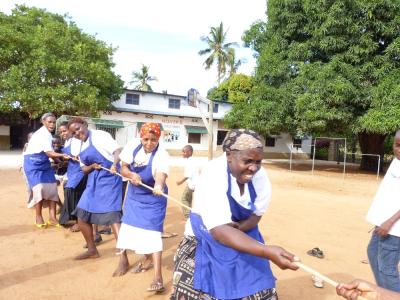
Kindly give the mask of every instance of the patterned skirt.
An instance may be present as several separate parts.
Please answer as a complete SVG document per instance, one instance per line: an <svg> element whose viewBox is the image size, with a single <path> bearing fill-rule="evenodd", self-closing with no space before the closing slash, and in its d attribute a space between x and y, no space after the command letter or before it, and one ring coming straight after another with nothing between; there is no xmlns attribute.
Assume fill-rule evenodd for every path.
<svg viewBox="0 0 400 300"><path fill-rule="evenodd" d="M218 300L218 299L193 288L195 261L195 255L197 243L195 237L189 236L184 236L177 249L174 259L173 288L170 300ZM267 289L260 291L255 294L241 298L241 300L278 300L278 297L275 288Z"/></svg>

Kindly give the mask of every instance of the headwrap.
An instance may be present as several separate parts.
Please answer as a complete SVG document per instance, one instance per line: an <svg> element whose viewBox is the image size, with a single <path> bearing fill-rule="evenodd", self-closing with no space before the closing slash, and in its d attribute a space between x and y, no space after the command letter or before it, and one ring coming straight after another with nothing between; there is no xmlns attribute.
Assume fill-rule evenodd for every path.
<svg viewBox="0 0 400 300"><path fill-rule="evenodd" d="M156 135L158 139L159 139L161 135L161 131L160 124L156 123L153 123L150 122L143 124L140 131L140 137L142 137L146 134L148 133L152 133Z"/></svg>
<svg viewBox="0 0 400 300"><path fill-rule="evenodd" d="M256 148L263 149L263 146L261 136L253 130L243 129L231 129L227 134L222 145L223 152L236 150L238 151L250 149L254 149Z"/></svg>

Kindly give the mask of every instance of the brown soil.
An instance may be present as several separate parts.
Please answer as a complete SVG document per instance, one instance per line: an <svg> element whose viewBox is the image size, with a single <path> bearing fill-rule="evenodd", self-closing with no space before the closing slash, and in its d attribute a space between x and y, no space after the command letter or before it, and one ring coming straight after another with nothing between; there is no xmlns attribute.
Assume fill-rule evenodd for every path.
<svg viewBox="0 0 400 300"><path fill-rule="evenodd" d="M173 267L173 255L182 236L184 221L179 207L171 201L168 206L165 230L179 233L178 237L164 239L163 266L164 281L167 291L162 295L145 292L152 278L152 271L140 274L127 273L124 277L114 278L110 277L117 265L118 258L115 254L115 241L111 235L103 235L104 242L98 246L101 258L84 261L74 261L73 257L82 252L84 241L80 233L73 233L65 229L52 228L41 230L34 228L34 211L26 208L26 193L21 174L16 170L0 170L2 181L0 185L0 299L167 299L171 288L171 279ZM364 221L364 217L379 183L374 174L359 174L353 170L343 178L340 167L319 168L312 176L309 166L294 166L293 172L289 172L287 164L274 165L268 163L266 167L272 183L273 191L272 202L260 225L261 230L268 244L280 245L299 256L305 264L317 270L338 282L351 280L354 276L373 281L369 265L360 263L366 256L366 248L369 238L371 225ZM340 299L335 294L334 288L326 284L322 290L313 287L310 275L302 271L282 271L273 265L274 274L278 278L277 287L280 300L295 299ZM175 181L182 176L182 168L174 167L169 178L170 195L179 199L183 186L176 187ZM323 260L306 255L307 250L317 246L322 249L326 256ZM129 253L131 266L139 260L140 256Z"/></svg>

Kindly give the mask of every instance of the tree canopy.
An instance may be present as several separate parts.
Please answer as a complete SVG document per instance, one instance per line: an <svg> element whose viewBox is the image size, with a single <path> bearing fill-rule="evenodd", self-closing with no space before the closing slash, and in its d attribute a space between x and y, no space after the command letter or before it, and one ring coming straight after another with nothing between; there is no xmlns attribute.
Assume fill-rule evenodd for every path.
<svg viewBox="0 0 400 300"><path fill-rule="evenodd" d="M267 22L257 21L244 35L244 42L256 51L257 65L255 76L256 88L252 94L250 103L235 106L227 120L230 126L241 126L252 127L264 133L284 130L296 134L310 133L314 135L341 136L358 135L363 153L380 153L382 138L400 127L400 105L399 98L400 86L400 2L395 0L273 0L268 0ZM372 144L378 141L371 136L380 136L378 146L374 148Z"/></svg>
<svg viewBox="0 0 400 300"><path fill-rule="evenodd" d="M123 82L112 70L113 65L112 58L114 49L92 36L82 32L69 17L51 13L41 9L17 5L9 16L0 12L0 109L4 112L27 112L33 119L44 112L51 111L57 114L89 115L94 116L100 111L108 108L112 100L117 100L122 92Z"/></svg>

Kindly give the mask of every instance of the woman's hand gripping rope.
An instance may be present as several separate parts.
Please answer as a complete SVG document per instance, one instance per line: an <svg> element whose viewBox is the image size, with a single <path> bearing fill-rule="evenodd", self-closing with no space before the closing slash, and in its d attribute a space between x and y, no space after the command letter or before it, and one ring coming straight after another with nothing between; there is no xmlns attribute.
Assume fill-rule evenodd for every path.
<svg viewBox="0 0 400 300"><path fill-rule="evenodd" d="M336 288L339 284L339 283L311 268L298 261L293 261L293 263L299 267L301 269L315 276L320 278L325 281L329 284ZM183 204L178 200L162 192L160 189L155 191L155 188L149 186L145 184L140 181L140 185L150 190L154 193L165 197L183 207L191 211L190 207ZM114 174L130 181L130 179L125 177L118 173L113 173L111 170L101 166L101 168ZM363 297L362 296L358 296L357 300L368 300ZM121 254L126 250L121 250L121 252L116 254Z"/></svg>

